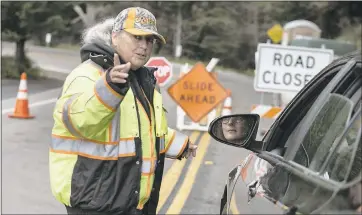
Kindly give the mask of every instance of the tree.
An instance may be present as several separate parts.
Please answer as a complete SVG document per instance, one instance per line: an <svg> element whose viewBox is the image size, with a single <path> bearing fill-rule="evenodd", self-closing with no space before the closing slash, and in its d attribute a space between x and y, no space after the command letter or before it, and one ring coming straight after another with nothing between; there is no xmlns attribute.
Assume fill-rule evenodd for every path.
<svg viewBox="0 0 362 215"><path fill-rule="evenodd" d="M96 1L98 2L70 2L74 10L77 14L79 16L72 20L72 24L73 24L78 21L81 20L85 27L90 27L96 24L99 18L102 17L107 16L108 12L111 11L111 8L114 4L114 2L100 2Z"/></svg>
<svg viewBox="0 0 362 215"><path fill-rule="evenodd" d="M2 25L2 37L16 43L16 48L15 59L17 67L17 70L19 74L25 71L27 67L25 52L25 45L26 41L35 36L44 35L47 33L51 33L55 35L65 32L68 28L69 18L72 16L69 13L69 8L65 8L69 5L60 2L2 2L1 7L2 15L1 13ZM67 16L62 16L62 14L67 13Z"/></svg>
<svg viewBox="0 0 362 215"><path fill-rule="evenodd" d="M355 24L360 24L362 21L362 2L355 2L329 2L322 14L316 22L316 23L320 25L323 32L323 37L328 38L334 38L340 35L341 31L345 28Z"/></svg>
<svg viewBox="0 0 362 215"><path fill-rule="evenodd" d="M313 2L300 2L295 1L291 2L277 2L274 7L270 10L270 17L274 20L284 24L291 21L295 20L302 19L308 20L313 22L316 20L316 16L319 15L315 9Z"/></svg>
<svg viewBox="0 0 362 215"><path fill-rule="evenodd" d="M191 9L195 2L165 2L159 1L157 2L150 2L146 5L142 5L144 6L153 12L155 16L158 21L158 25L161 26L160 31L165 32L166 38L170 38L168 40L170 44L168 44L169 54L176 54L176 49L178 45L183 45L183 26L189 19L192 15L191 13Z"/></svg>
<svg viewBox="0 0 362 215"><path fill-rule="evenodd" d="M240 61L241 56L237 50L241 46L244 34L248 33L244 31L245 21L245 12L247 9L246 4L240 4L233 2L196 2L191 8L191 16L188 16L186 20L184 18L183 35L182 40L183 40L185 56L195 59L205 61L209 61L211 58L216 57L220 59L220 64L237 68L241 68L245 66L244 62ZM240 53L244 55L245 53Z"/></svg>
<svg viewBox="0 0 362 215"><path fill-rule="evenodd" d="M270 10L269 15L271 18L283 24L298 19L303 19L311 21L317 24L321 29L323 38L333 38L337 37L346 26L352 25L357 23L361 23L362 19L362 3L357 1L345 2L325 2L281 2L275 3L274 7Z"/></svg>

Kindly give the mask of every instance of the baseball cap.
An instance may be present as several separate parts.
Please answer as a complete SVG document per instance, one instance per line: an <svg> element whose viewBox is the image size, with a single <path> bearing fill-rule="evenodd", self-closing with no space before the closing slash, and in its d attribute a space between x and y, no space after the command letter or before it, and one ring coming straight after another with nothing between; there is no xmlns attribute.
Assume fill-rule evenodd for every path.
<svg viewBox="0 0 362 215"><path fill-rule="evenodd" d="M123 10L118 14L116 18L114 23L112 32L117 32L123 30L131 34L139 36L148 35L154 35L161 41L165 44L166 42L163 36L158 33L156 25L156 19L154 15L149 11L143 8L137 7L131 7Z"/></svg>

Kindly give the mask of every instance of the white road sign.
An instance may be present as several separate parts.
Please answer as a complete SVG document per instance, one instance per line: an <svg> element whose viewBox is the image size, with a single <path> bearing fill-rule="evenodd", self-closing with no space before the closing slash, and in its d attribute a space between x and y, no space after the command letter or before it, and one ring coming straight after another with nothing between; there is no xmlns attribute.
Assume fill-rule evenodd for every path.
<svg viewBox="0 0 362 215"><path fill-rule="evenodd" d="M256 68L254 82L254 90L262 92L272 92L276 93L291 92L297 92L303 88L310 80L326 66L333 61L334 55L333 50L290 46L286 46L270 44L258 44L258 60L256 63Z"/></svg>

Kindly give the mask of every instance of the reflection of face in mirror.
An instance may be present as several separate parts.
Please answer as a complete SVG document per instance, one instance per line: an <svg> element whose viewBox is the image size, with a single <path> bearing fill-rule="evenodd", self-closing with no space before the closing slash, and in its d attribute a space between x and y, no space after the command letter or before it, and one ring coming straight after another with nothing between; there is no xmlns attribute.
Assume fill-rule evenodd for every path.
<svg viewBox="0 0 362 215"><path fill-rule="evenodd" d="M212 123L210 129L209 133L216 139L227 144L236 145L243 147L247 143L249 135L251 137L254 128L257 124L258 116L250 114L241 114L237 115L233 115L225 116L219 118Z"/></svg>
<svg viewBox="0 0 362 215"><path fill-rule="evenodd" d="M246 121L241 117L236 116L234 117L227 117L222 119L221 122L222 129L222 133L226 141L236 144L240 144L244 141L248 134L248 130Z"/></svg>

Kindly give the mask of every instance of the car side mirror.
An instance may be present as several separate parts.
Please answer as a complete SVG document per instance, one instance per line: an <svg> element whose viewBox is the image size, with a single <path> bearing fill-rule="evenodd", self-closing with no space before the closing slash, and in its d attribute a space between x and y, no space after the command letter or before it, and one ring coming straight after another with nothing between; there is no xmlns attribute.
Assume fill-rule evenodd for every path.
<svg viewBox="0 0 362 215"><path fill-rule="evenodd" d="M260 116L256 114L235 114L233 115L222 116L213 120L210 125L208 132L211 136L211 137L220 142L229 145L240 148L244 148L248 150L256 152L261 151L262 147L262 141L256 141L256 136L258 131Z"/></svg>

